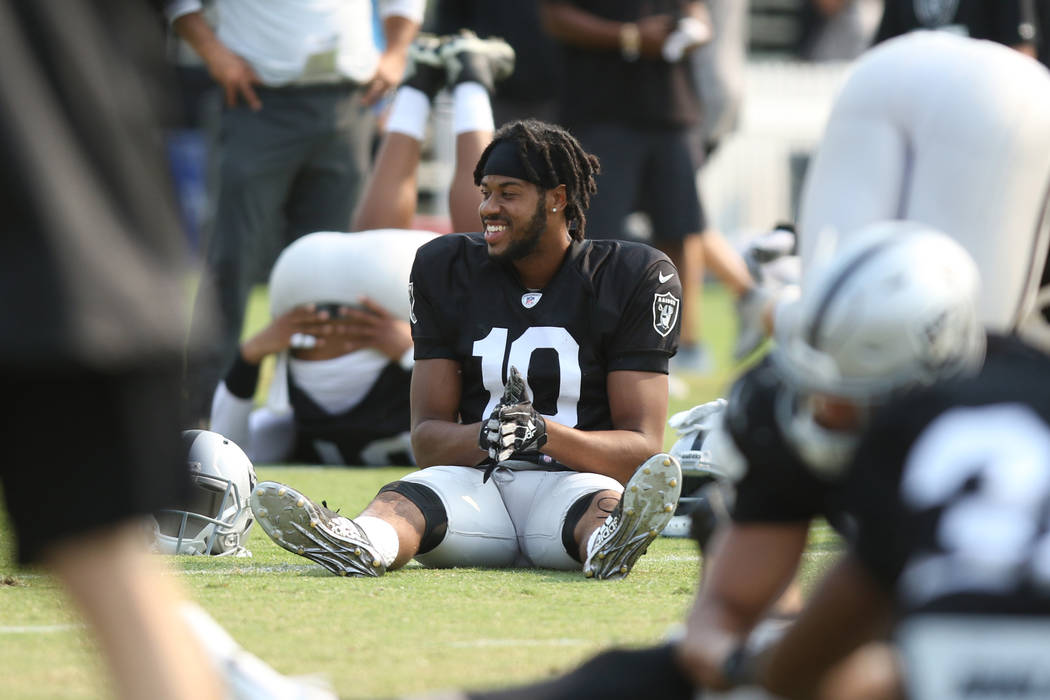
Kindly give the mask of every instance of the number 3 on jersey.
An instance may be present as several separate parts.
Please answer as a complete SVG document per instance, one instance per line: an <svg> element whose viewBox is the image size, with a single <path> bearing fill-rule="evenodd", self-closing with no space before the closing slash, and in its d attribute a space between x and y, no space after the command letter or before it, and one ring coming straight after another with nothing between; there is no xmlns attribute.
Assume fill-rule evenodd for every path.
<svg viewBox="0 0 1050 700"><path fill-rule="evenodd" d="M563 327L537 326L528 329L508 345L508 329L496 327L484 338L474 342L472 351L474 356L481 358L482 377L485 389L489 392L490 398L482 415L489 416L502 396L504 389L504 367L515 366L529 384L529 370L533 353L540 349L549 349L554 351L558 359L560 383L553 389L552 394L557 397L557 412L549 418L560 424L575 428L577 421L577 411L581 390L581 371L579 361L579 345Z"/></svg>
<svg viewBox="0 0 1050 700"><path fill-rule="evenodd" d="M937 543L944 553L928 553L909 565L902 578L905 591L917 602L962 590L968 592L1011 590L1028 578L1043 586L1050 585L1050 455L1050 431L1029 409L1017 404L1000 404L981 407L952 409L933 422L914 447L905 469L901 490L905 503L917 511L937 506L944 508L937 526Z"/></svg>

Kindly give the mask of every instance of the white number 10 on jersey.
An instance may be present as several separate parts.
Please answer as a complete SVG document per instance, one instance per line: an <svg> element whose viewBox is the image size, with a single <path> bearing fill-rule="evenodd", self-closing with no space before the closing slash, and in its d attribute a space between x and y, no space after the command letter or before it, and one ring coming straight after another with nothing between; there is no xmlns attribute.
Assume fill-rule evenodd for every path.
<svg viewBox="0 0 1050 700"><path fill-rule="evenodd" d="M579 361L579 346L566 329L560 327L539 326L529 328L507 347L508 328L493 328L485 338L474 342L472 351L474 356L481 358L482 381L490 397L482 416L489 416L502 396L504 390L503 371L504 365L517 367L528 384L529 379L528 372L533 352L539 349L552 349L558 358L560 383L555 389L557 412L550 418L560 424L572 427L577 426L578 414L577 409L581 391L582 376Z"/></svg>

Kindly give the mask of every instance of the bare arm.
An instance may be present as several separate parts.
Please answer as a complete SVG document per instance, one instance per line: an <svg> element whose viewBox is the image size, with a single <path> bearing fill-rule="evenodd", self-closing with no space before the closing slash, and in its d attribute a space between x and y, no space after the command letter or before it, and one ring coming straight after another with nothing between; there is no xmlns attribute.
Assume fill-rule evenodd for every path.
<svg viewBox="0 0 1050 700"><path fill-rule="evenodd" d="M250 108L257 110L262 106L253 86L261 83L258 76L247 62L224 45L215 34L201 12L197 11L182 15L176 19L173 25L178 35L190 44L205 63L211 76L223 89L227 106L235 106L239 98L243 98Z"/></svg>
<svg viewBox="0 0 1050 700"><path fill-rule="evenodd" d="M417 34L420 26L418 22L403 16L391 15L382 20L385 40L385 47L374 75L368 83L363 100L367 104L372 104L388 91L396 87L402 79L407 65L407 50Z"/></svg>
<svg viewBox="0 0 1050 700"><path fill-rule="evenodd" d="M541 452L578 471L606 474L623 483L627 481L641 462L661 450L667 407L667 376L659 373L614 371L607 378L612 421L616 429L603 431L585 431L546 421L548 440ZM459 363L449 360L418 360L413 371L411 396L413 448L417 462L421 467L437 465L476 465L488 455L477 446L482 423L458 424L458 406L462 389Z"/></svg>
<svg viewBox="0 0 1050 700"><path fill-rule="evenodd" d="M792 581L807 540L809 523L766 524L739 524L733 523L717 539L713 552L706 565L700 590L687 622L686 635L678 646L678 658L683 670L700 686L716 689L728 688L729 684L722 671L727 658L746 638L756 624Z"/></svg>
<svg viewBox="0 0 1050 700"><path fill-rule="evenodd" d="M827 673L861 645L877 638L885 632L890 621L891 609L890 601L885 593L871 578L855 558L847 556L826 576L799 618L763 661L760 673L761 683L779 697L792 698L812 697Z"/></svg>
<svg viewBox="0 0 1050 700"><path fill-rule="evenodd" d="M474 466L488 455L477 446L481 422L464 425L458 423L458 409L462 388L461 372L459 363L445 359L427 359L417 361L414 366L410 394L411 413L412 447L417 464L421 467L440 465Z"/></svg>
<svg viewBox="0 0 1050 700"><path fill-rule="evenodd" d="M548 442L541 451L577 471L604 474L625 483L644 460L661 450L667 414L668 380L666 375L652 372L626 371L615 371L608 374L607 383L613 430L601 431L584 431L547 421Z"/></svg>

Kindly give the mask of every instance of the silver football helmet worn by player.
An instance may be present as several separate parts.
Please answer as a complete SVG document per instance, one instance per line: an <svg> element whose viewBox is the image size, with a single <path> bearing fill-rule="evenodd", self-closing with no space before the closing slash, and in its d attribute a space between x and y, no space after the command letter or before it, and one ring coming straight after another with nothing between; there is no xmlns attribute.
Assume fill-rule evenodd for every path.
<svg viewBox="0 0 1050 700"><path fill-rule="evenodd" d="M155 514L155 550L167 554L199 554L251 556L245 545L253 519L249 499L257 481L254 467L241 448L218 433L202 430L189 430L182 432L192 484L191 496L186 510L164 510Z"/></svg>
<svg viewBox="0 0 1050 700"><path fill-rule="evenodd" d="M898 392L978 369L984 358L985 333L978 319L979 273L971 257L957 242L931 227L909 221L889 221L872 224L853 234L825 265L811 270L803 281L802 296L777 321L777 345L771 356L785 383L776 408L780 428L812 469L829 477L835 476L853 454L860 430L829 430L815 419L814 406L820 396L844 400L858 409L862 421L868 410Z"/></svg>

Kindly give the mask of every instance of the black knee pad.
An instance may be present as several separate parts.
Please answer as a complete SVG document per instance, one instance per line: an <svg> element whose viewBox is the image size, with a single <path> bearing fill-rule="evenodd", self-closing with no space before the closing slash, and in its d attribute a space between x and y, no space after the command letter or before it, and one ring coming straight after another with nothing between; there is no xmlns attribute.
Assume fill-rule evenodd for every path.
<svg viewBox="0 0 1050 700"><path fill-rule="evenodd" d="M448 522L447 512L442 502L436 493L428 487L414 482L402 481L398 481L388 484L379 490L379 494L390 491L395 492L403 496L419 508L425 518L425 529L417 554L425 554L439 545L446 534Z"/></svg>
<svg viewBox="0 0 1050 700"><path fill-rule="evenodd" d="M563 545L567 553L575 560L582 563L579 553L579 549L578 544L575 540L574 531L576 526L589 507L594 496L601 491L595 491L581 497L571 506L566 515L562 530L562 539Z"/></svg>

